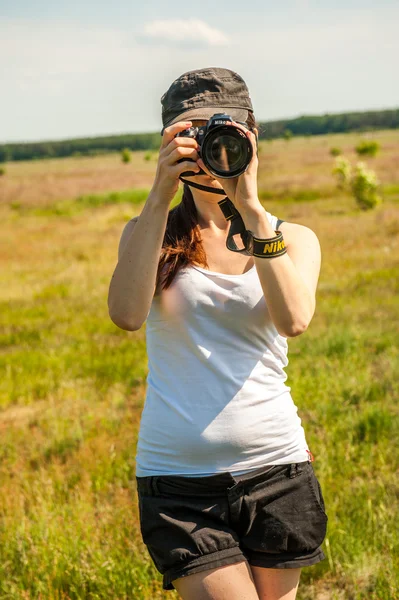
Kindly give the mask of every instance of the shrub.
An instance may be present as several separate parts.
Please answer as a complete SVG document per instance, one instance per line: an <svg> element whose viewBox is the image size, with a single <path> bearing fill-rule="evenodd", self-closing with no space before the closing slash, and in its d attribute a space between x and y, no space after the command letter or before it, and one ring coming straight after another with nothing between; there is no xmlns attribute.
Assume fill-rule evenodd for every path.
<svg viewBox="0 0 399 600"><path fill-rule="evenodd" d="M283 135L284 139L287 141L288 141L292 138L293 134L291 130L289 129L285 129Z"/></svg>
<svg viewBox="0 0 399 600"><path fill-rule="evenodd" d="M337 157L335 160L335 166L332 172L337 177L338 181L338 187L341 189L346 189L349 185L352 171L352 167L348 159L344 157Z"/></svg>
<svg viewBox="0 0 399 600"><path fill-rule="evenodd" d="M123 163L129 163L131 160L131 153L129 149L128 148L124 148L121 152L121 158Z"/></svg>
<svg viewBox="0 0 399 600"><path fill-rule="evenodd" d="M374 171L367 169L366 165L362 162L358 162L354 170L348 159L342 156L335 159L335 166L332 172L338 179L338 187L342 189L346 189L351 192L355 199L358 206L363 210L367 210L373 208L382 202L382 198L378 193L378 189L380 184Z"/></svg>
<svg viewBox="0 0 399 600"><path fill-rule="evenodd" d="M330 154L333 156L338 156L342 154L342 152L340 148L338 147L333 147L331 148L330 149Z"/></svg>
<svg viewBox="0 0 399 600"><path fill-rule="evenodd" d="M151 152L147 152L146 154L145 152L144 159L146 161L150 161L152 158L152 154Z"/></svg>
<svg viewBox="0 0 399 600"><path fill-rule="evenodd" d="M374 171L367 169L366 165L362 162L358 162L351 180L351 190L360 209L365 210L373 208L381 203L382 199L378 192L379 182Z"/></svg>
<svg viewBox="0 0 399 600"><path fill-rule="evenodd" d="M1 176L5 175L6 171L7 170L3 167L0 167L0 176Z"/></svg>
<svg viewBox="0 0 399 600"><path fill-rule="evenodd" d="M366 140L361 142L354 148L359 156L361 155L373 157L377 154L380 148L380 146L378 142L374 141L368 141Z"/></svg>

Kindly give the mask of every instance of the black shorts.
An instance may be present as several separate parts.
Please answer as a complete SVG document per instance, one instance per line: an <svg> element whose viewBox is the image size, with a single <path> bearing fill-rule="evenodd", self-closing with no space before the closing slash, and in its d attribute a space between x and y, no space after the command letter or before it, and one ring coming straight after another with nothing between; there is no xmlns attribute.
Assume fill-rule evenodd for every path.
<svg viewBox="0 0 399 600"><path fill-rule="evenodd" d="M325 537L328 518L326 514L322 491L310 461L290 464L267 466L255 472L235 477L229 472L202 477L193 477L176 475L136 477L138 494L141 534L156 568L163 576L163 590L174 590L172 580L208 569L235 563L247 559L250 565L274 568L296 568L312 565L324 559L325 555L320 547Z"/></svg>

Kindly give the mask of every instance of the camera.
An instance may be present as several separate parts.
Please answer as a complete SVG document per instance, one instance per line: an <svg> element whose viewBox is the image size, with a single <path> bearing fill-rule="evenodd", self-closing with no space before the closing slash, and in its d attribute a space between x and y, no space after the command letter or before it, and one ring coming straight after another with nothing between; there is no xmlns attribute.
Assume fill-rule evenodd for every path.
<svg viewBox="0 0 399 600"><path fill-rule="evenodd" d="M242 130L228 123L233 123L234 119L225 113L215 113L209 120L206 125L198 127L191 127L177 134L175 137L190 137L195 138L200 147L198 153L207 168L214 176L222 178L230 178L238 176L245 172L249 165L253 155L253 149L250 141ZM195 175L202 174L189 171L181 175ZM235 121L248 129L248 125L240 121ZM183 158L177 162L182 162Z"/></svg>

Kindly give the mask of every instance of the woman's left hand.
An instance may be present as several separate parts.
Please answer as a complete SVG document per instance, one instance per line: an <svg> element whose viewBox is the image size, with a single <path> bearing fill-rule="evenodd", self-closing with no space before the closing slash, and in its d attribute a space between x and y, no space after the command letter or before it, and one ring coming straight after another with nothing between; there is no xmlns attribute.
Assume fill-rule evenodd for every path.
<svg viewBox="0 0 399 600"><path fill-rule="evenodd" d="M220 183L229 198L240 212L253 209L258 209L261 205L258 198L257 181L258 159L257 152L256 137L258 133L257 129L254 129L255 133L248 130L238 123L234 122L232 124L243 131L252 145L253 151L253 155L247 170L238 177L230 178L217 178L214 174L209 172L201 159L197 159L197 163L206 174L215 179Z"/></svg>

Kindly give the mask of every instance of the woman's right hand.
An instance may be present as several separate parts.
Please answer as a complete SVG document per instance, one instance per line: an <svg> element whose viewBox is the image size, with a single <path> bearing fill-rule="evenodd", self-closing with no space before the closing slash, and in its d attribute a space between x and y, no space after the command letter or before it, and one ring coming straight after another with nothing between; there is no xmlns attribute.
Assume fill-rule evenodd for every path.
<svg viewBox="0 0 399 600"><path fill-rule="evenodd" d="M199 156L197 151L199 147L197 142L194 138L184 137L174 137L178 133L192 126L192 121L180 121L166 128L165 128L160 149L155 179L152 190L162 202L170 204L178 190L180 174L186 171L200 172L200 168L196 162ZM181 163L177 162L182 159ZM195 162L188 160L193 159Z"/></svg>

